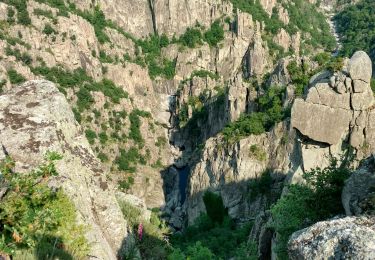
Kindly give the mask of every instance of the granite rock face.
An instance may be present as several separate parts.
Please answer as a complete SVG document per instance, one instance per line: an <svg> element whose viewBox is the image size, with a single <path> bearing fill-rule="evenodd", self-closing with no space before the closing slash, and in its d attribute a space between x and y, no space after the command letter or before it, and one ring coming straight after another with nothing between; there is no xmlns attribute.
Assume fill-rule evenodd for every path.
<svg viewBox="0 0 375 260"><path fill-rule="evenodd" d="M116 259L116 255L123 241L128 235L127 224L118 205L111 186L107 182L101 165L94 155L80 127L76 121L70 107L63 94L61 94L53 83L46 81L29 81L20 86L14 88L0 96L0 142L12 158L17 162L16 167L17 171L23 172L33 168L42 162L44 154L48 151L54 151L60 153L64 158L55 164L60 175L53 180L52 185L61 186L77 208L78 221L89 227L86 236L91 246L91 259Z"/></svg>
<svg viewBox="0 0 375 260"><path fill-rule="evenodd" d="M368 157L375 148L374 140L373 139L375 134L373 125L374 109L375 100L369 83L372 69L370 60L366 53L360 51L355 53L350 60L345 60L342 70L334 73L328 71L324 71L311 78L309 87L306 91L304 98L297 98L294 102L291 114L291 126L299 131L304 137L301 143L302 154L309 154L309 158L320 158L332 156L338 157L342 152L343 145L348 144L355 148L357 157L360 159ZM317 161L311 165L304 161L304 169L307 170L318 166L323 167L327 165L329 161L325 159L326 163L321 164L322 160ZM314 143L313 147L308 143Z"/></svg>
<svg viewBox="0 0 375 260"><path fill-rule="evenodd" d="M344 218L319 222L308 228L295 232L291 237L288 244L289 256L291 260L310 259L375 259L375 217L346 217Z"/></svg>
<svg viewBox="0 0 375 260"><path fill-rule="evenodd" d="M346 182L342 194L342 203L345 210L346 215L351 216L356 216L364 214L375 214L375 183L374 162L374 158L367 159L366 165L361 167L354 172L353 173Z"/></svg>

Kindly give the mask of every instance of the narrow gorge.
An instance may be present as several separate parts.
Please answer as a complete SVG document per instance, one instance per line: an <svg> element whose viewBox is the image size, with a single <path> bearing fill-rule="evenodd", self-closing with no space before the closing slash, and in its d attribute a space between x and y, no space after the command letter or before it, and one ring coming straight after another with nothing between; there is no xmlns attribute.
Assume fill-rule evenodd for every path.
<svg viewBox="0 0 375 260"><path fill-rule="evenodd" d="M372 0L194 0L188 1L158 0L0 0L0 220L0 259L192 259L375 259L375 157L375 97L373 31L375 16ZM356 26L371 38L357 46L353 43Z"/></svg>

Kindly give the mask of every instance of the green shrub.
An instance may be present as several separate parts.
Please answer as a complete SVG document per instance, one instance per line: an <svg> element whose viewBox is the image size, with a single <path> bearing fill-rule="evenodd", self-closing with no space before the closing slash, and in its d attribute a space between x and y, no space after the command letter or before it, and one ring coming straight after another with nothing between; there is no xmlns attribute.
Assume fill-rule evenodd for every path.
<svg viewBox="0 0 375 260"><path fill-rule="evenodd" d="M108 136L107 136L106 132L102 132L100 133L99 134L99 139L101 144L105 144L108 140Z"/></svg>
<svg viewBox="0 0 375 260"><path fill-rule="evenodd" d="M375 60L375 32L373 29L375 25L375 17L374 13L375 7L375 2L371 0L362 0L352 5L348 5L334 17L337 30L340 36L340 41L343 45L339 52L344 56L351 56L355 51L360 50L366 51L370 56L372 60Z"/></svg>
<svg viewBox="0 0 375 260"><path fill-rule="evenodd" d="M285 89L271 86L267 89L263 95L256 100L258 107L258 112L253 112L249 114L242 114L238 120L227 125L222 131L225 140L230 143L236 142L242 138L252 134L258 135L270 130L275 124L283 120L287 115L287 111L283 109L282 104L282 97Z"/></svg>
<svg viewBox="0 0 375 260"><path fill-rule="evenodd" d="M32 62L32 57L26 52L20 53L22 52L18 49L16 48L12 49L9 45L5 48L5 51L6 55L10 56L14 56L16 59L17 60L22 62L26 65L30 65Z"/></svg>
<svg viewBox="0 0 375 260"><path fill-rule="evenodd" d="M7 81L3 79L3 80L0 81L0 95L3 91L3 87L6 85Z"/></svg>
<svg viewBox="0 0 375 260"><path fill-rule="evenodd" d="M217 223L221 224L223 222L224 218L227 214L227 212L224 206L221 196L209 191L206 191L203 196L203 199L205 206L207 214L213 223Z"/></svg>
<svg viewBox="0 0 375 260"><path fill-rule="evenodd" d="M187 29L184 34L181 35L179 39L179 41L181 44L190 48L194 48L197 46L202 44L203 43L203 39L201 31L199 28L187 28Z"/></svg>
<svg viewBox="0 0 375 260"><path fill-rule="evenodd" d="M141 134L140 130L141 122L139 117L144 117L148 118L152 115L148 112L137 109L135 109L129 114L129 118L131 125L130 124L129 138L135 141L135 143L136 143L141 146L144 144L144 140Z"/></svg>
<svg viewBox="0 0 375 260"><path fill-rule="evenodd" d="M118 182L118 186L120 190L126 191L129 190L134 183L134 178L132 176L128 176L130 177L127 177L127 179L122 180Z"/></svg>
<svg viewBox="0 0 375 260"><path fill-rule="evenodd" d="M10 7L8 7L7 10L7 21L9 24L13 24L15 21L14 17L15 13L14 9Z"/></svg>
<svg viewBox="0 0 375 260"><path fill-rule="evenodd" d="M219 79L219 75L216 74L210 71L204 70L194 70L191 75L191 78L196 77L200 77L204 78L208 77L212 79L216 79L215 80Z"/></svg>
<svg viewBox="0 0 375 260"><path fill-rule="evenodd" d="M88 141L92 146L95 142L95 140L97 137L96 133L92 130L89 129L85 131L85 132L86 137Z"/></svg>
<svg viewBox="0 0 375 260"><path fill-rule="evenodd" d="M210 46L215 47L216 47L218 43L224 39L224 31L222 26L218 20L211 24L211 26L209 30L205 32L204 37L204 39Z"/></svg>
<svg viewBox="0 0 375 260"><path fill-rule="evenodd" d="M82 86L76 94L77 96L77 104L79 111L82 111L89 108L94 102L94 99L91 94L89 89L84 86L83 88Z"/></svg>
<svg viewBox="0 0 375 260"><path fill-rule="evenodd" d="M14 69L10 69L7 71L9 79L11 84L18 84L22 83L26 81L26 78L20 74L15 70Z"/></svg>
<svg viewBox="0 0 375 260"><path fill-rule="evenodd" d="M45 25L43 31L43 33L47 34L45 35L57 34L57 31L48 23L46 24Z"/></svg>
<svg viewBox="0 0 375 260"><path fill-rule="evenodd" d="M99 158L101 162L108 162L109 160L108 156L104 153L102 152L100 152L97 157Z"/></svg>
<svg viewBox="0 0 375 260"><path fill-rule="evenodd" d="M58 175L54 163L54 161L62 158L57 153L47 153L45 163L38 168L26 174L21 174L13 171L14 163L11 159L7 158L1 164L2 179L7 183L7 192L2 199L0 206L0 229L2 232L0 239L0 251L13 255L31 255L27 252L34 252L35 257L39 259L43 259L61 256L68 256L75 259L83 259L87 255L89 248L86 240L84 236L85 227L76 224L76 214L74 206L67 197L61 190L54 191L49 188L46 181L49 177Z"/></svg>
<svg viewBox="0 0 375 260"><path fill-rule="evenodd" d="M31 20L28 13L27 8L27 0L5 0L4 2L11 5L15 7L17 11L17 19L20 24L25 25L29 25L31 24Z"/></svg>
<svg viewBox="0 0 375 260"><path fill-rule="evenodd" d="M250 200L252 201L259 195L266 195L270 194L273 181L271 175L271 171L268 169L262 173L261 176L249 182L249 186L250 192L249 197L250 195Z"/></svg>
<svg viewBox="0 0 375 260"><path fill-rule="evenodd" d="M375 79L373 78L372 77L370 85L373 92L374 94L375 92Z"/></svg>
<svg viewBox="0 0 375 260"><path fill-rule="evenodd" d="M265 161L267 157L267 155L263 148L258 147L256 144L252 144L254 145L251 145L249 151L250 149L250 157L252 157L259 161Z"/></svg>
<svg viewBox="0 0 375 260"><path fill-rule="evenodd" d="M244 249L239 253L239 248L248 238L252 223L248 223L242 226L236 226L234 222L229 217L225 217L222 224L214 224L207 215L201 215L195 222L194 224L186 228L182 234L175 234L169 239L174 249L171 253L168 259L180 259L172 257L183 257L182 259L199 259L201 249L200 251L192 250L192 247L196 247L197 243L200 243L200 248L204 247L202 251L207 253L206 257L211 257L211 259L229 259L240 254L245 254Z"/></svg>
<svg viewBox="0 0 375 260"><path fill-rule="evenodd" d="M119 170L131 173L134 173L136 170L136 165L139 161L141 157L137 148L135 147L131 147L127 152L123 149L120 150L120 155L116 158L115 162L117 163L118 167Z"/></svg>
<svg viewBox="0 0 375 260"><path fill-rule="evenodd" d="M57 19L54 16L52 12L53 11L48 10L44 10L39 8L35 8L34 10L34 14L38 16L43 16L52 20L55 25L57 23Z"/></svg>
<svg viewBox="0 0 375 260"><path fill-rule="evenodd" d="M348 167L349 160L338 161L337 159L332 159L330 165L323 169L317 168L310 171L303 176L306 181L306 185L298 184L290 185L288 189L288 193L279 200L276 204L271 207L271 211L273 218L272 226L278 234L278 247L276 250L279 257L283 259L287 256L287 243L291 234L296 231L314 223L334 216L345 212L341 202L341 195L345 180L350 176L350 170Z"/></svg>

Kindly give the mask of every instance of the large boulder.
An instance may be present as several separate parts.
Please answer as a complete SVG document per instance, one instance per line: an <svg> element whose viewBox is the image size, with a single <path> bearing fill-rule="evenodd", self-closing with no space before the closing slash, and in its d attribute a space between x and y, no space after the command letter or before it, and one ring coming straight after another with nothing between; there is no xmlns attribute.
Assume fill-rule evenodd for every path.
<svg viewBox="0 0 375 260"><path fill-rule="evenodd" d="M364 129L367 123L365 120L357 120L359 116L364 117L365 113L371 110L375 102L373 94L370 85L370 80L372 68L370 59L365 52L360 51L355 53L345 66L342 71L331 73L326 71L315 76L310 80L310 86L304 99L296 99L291 111L291 122L293 127L299 130L301 134L312 140L331 145L337 145L348 135L353 133L352 142L355 148L362 146L364 137L360 132ZM361 121L360 126L356 123Z"/></svg>
<svg viewBox="0 0 375 260"><path fill-rule="evenodd" d="M0 96L0 142L9 155L17 162L16 171L24 172L34 168L42 162L44 154L48 151L54 151L60 153L64 158L55 164L59 175L52 181L51 185L60 186L70 198L77 208L78 221L88 226L86 236L91 247L90 259L116 259L116 255L123 241L128 235L126 224L111 187L107 182L100 164L93 153L63 94L61 94L53 83L46 81L29 81L20 86L14 88Z"/></svg>
<svg viewBox="0 0 375 260"><path fill-rule="evenodd" d="M375 259L375 217L368 218L366 217L347 217L343 218L319 222L310 227L304 229L293 233L289 241L288 246L289 257L293 260L308 259Z"/></svg>
<svg viewBox="0 0 375 260"><path fill-rule="evenodd" d="M349 63L349 68L348 66L350 77L354 80L360 80L369 83L372 75L372 64L371 60L367 54L363 51L357 51L352 57Z"/></svg>
<svg viewBox="0 0 375 260"><path fill-rule="evenodd" d="M353 216L351 215L370 214L375 214L375 182L374 163L374 159L372 158L366 162L366 165L355 171L346 182L342 194L342 201L345 211L346 215Z"/></svg>

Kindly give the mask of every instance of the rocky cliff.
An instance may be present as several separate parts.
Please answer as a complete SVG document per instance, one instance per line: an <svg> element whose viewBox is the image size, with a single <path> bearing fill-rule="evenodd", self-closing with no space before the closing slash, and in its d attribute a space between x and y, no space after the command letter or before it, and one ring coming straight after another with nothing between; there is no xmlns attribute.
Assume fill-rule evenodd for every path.
<svg viewBox="0 0 375 260"><path fill-rule="evenodd" d="M93 226L86 238L93 243L92 255L100 259L113 259L131 231L123 217L114 194L133 202L149 215L145 208L159 208L173 231L182 232L206 211L202 195L207 191L220 195L230 217L239 225L256 220L250 236L258 242L260 256L269 253L273 233L267 227L270 206L286 193L285 184L300 182L303 172L328 165L328 156L338 156L350 146L354 148L358 159L367 158L374 148L372 123L374 99L370 86L371 62L365 53L359 52L334 72L326 70L316 75L307 83L305 77L326 67L315 54L334 49L335 43L328 26L326 17L313 1L288 1L262 0L258 2L213 0L175 1L153 0L99 1L51 1L47 0L13 1L0 1L0 84L2 91L0 140L8 153L18 161L17 169L24 171L38 164L46 150L58 151L65 157L57 166L61 174L52 184L62 187L77 207L80 221ZM352 191L345 201L368 196ZM241 128L228 135L224 133L227 125ZM335 1L324 1L323 6L333 6ZM350 211L357 213L359 205L353 205ZM254 134L255 127L263 129Z"/></svg>
<svg viewBox="0 0 375 260"><path fill-rule="evenodd" d="M24 172L40 164L46 151L54 151L59 153L64 157L56 166L59 176L52 180L50 185L62 188L78 209L78 222L89 226L86 236L91 246L90 258L109 259L115 259L117 254L128 235L129 231L113 192L113 187L108 183L107 178L100 163L92 151L80 127L76 121L70 107L63 94L61 94L53 83L46 81L30 81L20 86L16 87L1 95L0 122L0 137L3 150L17 162L15 167L16 171Z"/></svg>

